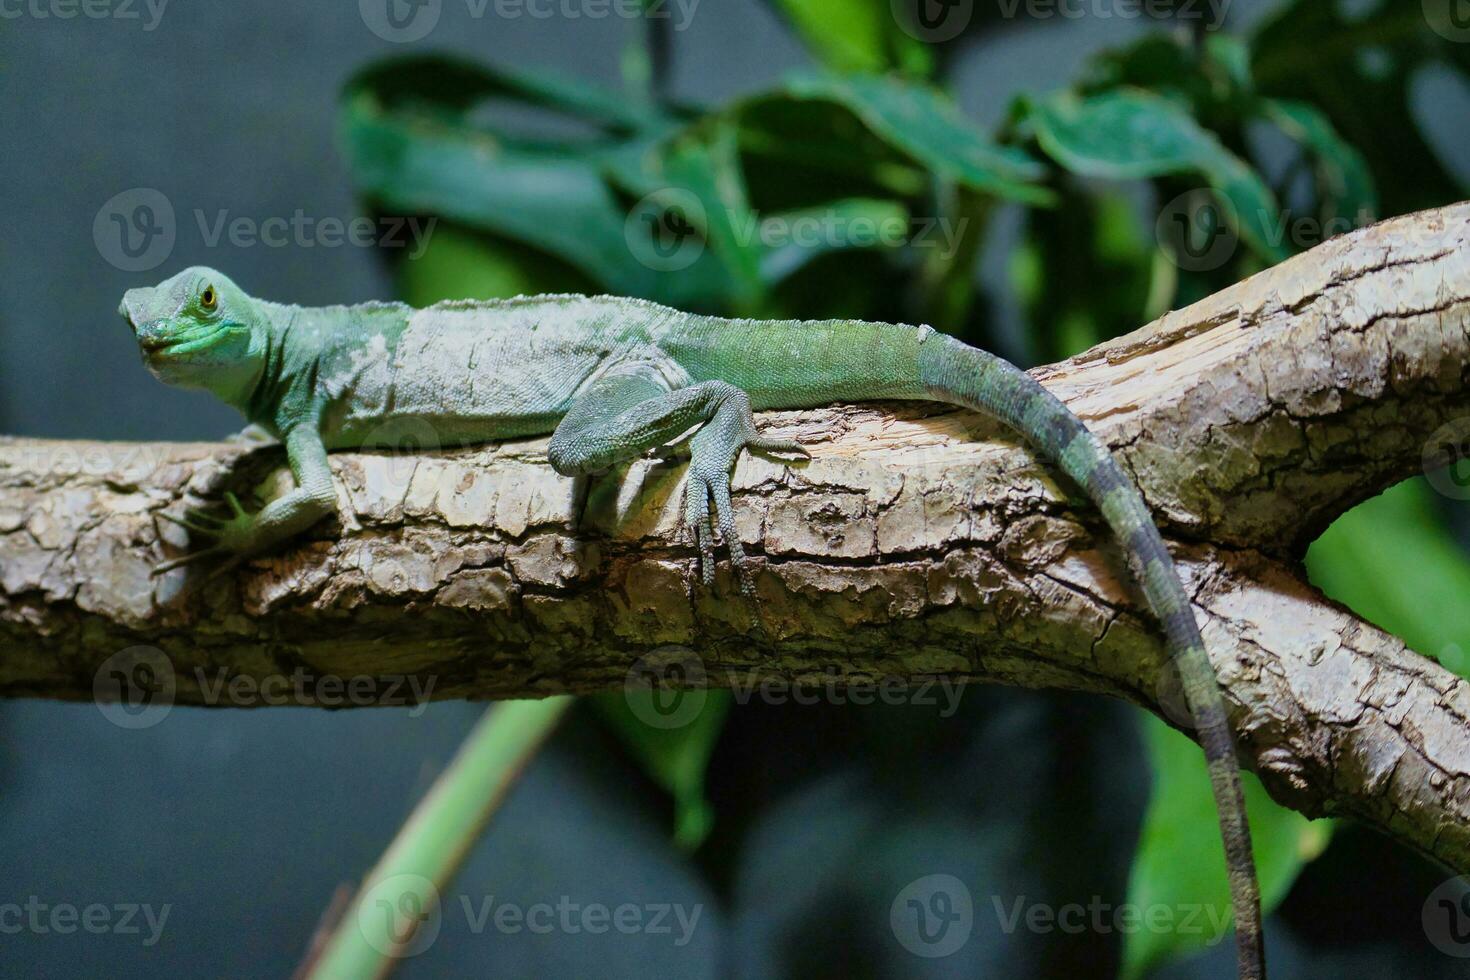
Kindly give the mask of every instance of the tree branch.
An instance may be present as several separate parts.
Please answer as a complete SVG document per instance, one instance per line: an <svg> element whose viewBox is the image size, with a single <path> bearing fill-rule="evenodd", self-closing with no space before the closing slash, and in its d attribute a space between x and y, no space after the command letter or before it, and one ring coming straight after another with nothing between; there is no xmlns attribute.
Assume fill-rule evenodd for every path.
<svg viewBox="0 0 1470 980"><path fill-rule="evenodd" d="M115 695L137 680L182 704L390 702L407 696L508 698L611 689L677 663L690 683L728 686L764 676L805 683L924 675L1121 695L1188 727L1153 624L1097 516L998 425L971 413L933 406L871 405L765 415L764 428L812 446L815 459L797 467L746 457L735 471L740 535L759 563L759 609L742 601L724 571L712 593L701 588L678 522L683 467L647 461L592 483L584 501L544 464L544 439L446 453L334 455L344 517L288 551L206 583L182 570L150 580L150 566L186 544L156 513L232 486L268 494L284 480L279 453L208 445L0 441L0 694L78 699ZM1355 502L1446 457L1470 401L1470 204L1389 221L1335 240L1132 334L1038 373L1117 451L1157 511L1191 590L1245 756L1280 800L1311 814L1351 814L1458 869L1470 872L1470 685L1319 595L1295 563L1313 535Z"/></svg>

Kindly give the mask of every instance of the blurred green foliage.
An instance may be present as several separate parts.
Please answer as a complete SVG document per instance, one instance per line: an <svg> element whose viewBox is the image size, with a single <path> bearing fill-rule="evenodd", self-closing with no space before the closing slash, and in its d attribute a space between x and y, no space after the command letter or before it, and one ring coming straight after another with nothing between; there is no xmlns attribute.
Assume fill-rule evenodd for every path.
<svg viewBox="0 0 1470 980"><path fill-rule="evenodd" d="M771 317L851 317L928 323L979 345L1003 350L995 291L1009 288L1023 314L1022 358L1059 359L1215 291L1339 231L1394 213L1456 201L1465 193L1420 133L1410 101L1415 74L1431 64L1470 71L1470 44L1452 44L1414 3L1359 4L1351 16L1332 0L1289 1L1246 37L1178 24L1096 57L1073 82L1036 98L1014 94L1000 132L980 132L944 91L951 51L996 20L981 12L959 37L930 45L895 27L888 0L770 0L820 66L720 106L690 106L661 95L661 51L633 52L626 92L434 56L383 61L357 74L344 93L341 133L356 188L376 209L442 218L425 254L400 263L401 290L411 302L572 290L639 295L693 311ZM1344 516L1307 556L1312 576L1333 595L1463 673L1470 667L1470 619L1463 611L1470 569L1423 484L1406 484ZM1156 782L1129 882L1130 901L1220 905L1227 893L1205 770L1194 745L1150 717L1144 725ZM622 697L599 699L599 710L654 780L674 797L678 842L698 847L715 819L704 799L703 776L726 716L727 698L713 698L696 724L668 732L648 729ZM1330 828L1275 806L1252 780L1250 807L1267 908L1282 900L1298 870L1324 848ZM1207 943L1209 934L1143 931L1125 938L1123 970L1128 977ZM1021 211L1021 237L1009 260L1009 283L981 285L976 261L1003 207Z"/></svg>

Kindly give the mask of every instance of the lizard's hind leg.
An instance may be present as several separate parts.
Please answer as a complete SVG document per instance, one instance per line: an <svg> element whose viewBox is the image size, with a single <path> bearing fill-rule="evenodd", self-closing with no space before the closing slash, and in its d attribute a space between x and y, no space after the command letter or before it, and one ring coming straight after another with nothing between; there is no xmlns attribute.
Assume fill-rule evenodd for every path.
<svg viewBox="0 0 1470 980"><path fill-rule="evenodd" d="M756 430L747 394L727 382L710 381L672 390L653 370L626 372L600 379L579 397L553 434L548 451L550 464L563 475L578 475L601 471L674 441L692 428L700 427L691 440L691 457L684 514L699 547L703 581L711 585L714 577L714 527L715 523L728 548L742 592L752 594L754 590L749 564L738 539L730 496L730 472L739 453L745 447L767 452L806 454L795 442L762 438Z"/></svg>

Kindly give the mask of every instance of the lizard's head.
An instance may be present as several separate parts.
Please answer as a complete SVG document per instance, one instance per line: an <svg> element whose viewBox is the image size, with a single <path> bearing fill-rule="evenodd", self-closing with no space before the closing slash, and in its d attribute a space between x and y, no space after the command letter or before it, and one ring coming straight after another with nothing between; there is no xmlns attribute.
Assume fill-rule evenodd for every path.
<svg viewBox="0 0 1470 980"><path fill-rule="evenodd" d="M127 290L119 310L136 335L147 369L162 381L181 386L207 389L228 400L253 384L263 367L266 353L264 315L257 302L223 274L203 266L190 267L156 286Z"/></svg>

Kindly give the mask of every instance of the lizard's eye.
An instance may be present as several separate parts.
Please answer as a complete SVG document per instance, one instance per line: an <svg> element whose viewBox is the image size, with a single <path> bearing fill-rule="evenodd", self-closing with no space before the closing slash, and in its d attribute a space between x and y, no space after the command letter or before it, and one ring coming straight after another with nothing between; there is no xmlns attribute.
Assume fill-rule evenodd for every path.
<svg viewBox="0 0 1470 980"><path fill-rule="evenodd" d="M200 308L206 312L212 312L216 309L218 300L217 293L212 285L207 285L200 295L199 302Z"/></svg>

